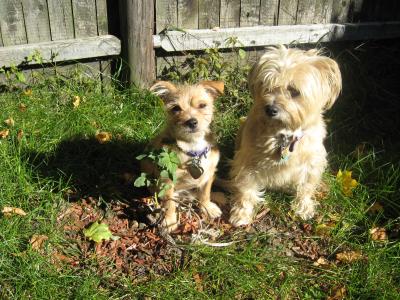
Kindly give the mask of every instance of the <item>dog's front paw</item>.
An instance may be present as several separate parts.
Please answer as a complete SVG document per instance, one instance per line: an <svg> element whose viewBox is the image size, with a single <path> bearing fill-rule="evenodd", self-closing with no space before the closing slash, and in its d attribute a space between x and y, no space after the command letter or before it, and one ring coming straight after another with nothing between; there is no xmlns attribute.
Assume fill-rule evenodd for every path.
<svg viewBox="0 0 400 300"><path fill-rule="evenodd" d="M235 207L231 210L231 215L229 220L232 225L236 227L237 227L250 224L252 222L253 208Z"/></svg>
<svg viewBox="0 0 400 300"><path fill-rule="evenodd" d="M219 217L222 215L222 211L221 210L215 203L211 202L207 202L206 204L202 204L200 207L202 213L206 214L210 219L214 219Z"/></svg>
<svg viewBox="0 0 400 300"><path fill-rule="evenodd" d="M169 215L165 216L160 225L161 225L161 227L169 233L177 229L178 225L178 220L176 214L172 214L174 215Z"/></svg>
<svg viewBox="0 0 400 300"><path fill-rule="evenodd" d="M315 214L317 204L318 203L313 200L309 198L305 199L303 199L299 201L296 201L292 206L293 211L294 209L295 214L299 216L301 219L306 220L313 218Z"/></svg>

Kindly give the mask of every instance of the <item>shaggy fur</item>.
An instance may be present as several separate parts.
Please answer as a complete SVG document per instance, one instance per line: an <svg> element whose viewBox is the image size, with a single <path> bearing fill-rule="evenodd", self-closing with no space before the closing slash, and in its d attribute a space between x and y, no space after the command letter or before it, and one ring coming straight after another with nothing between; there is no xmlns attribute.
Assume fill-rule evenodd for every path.
<svg viewBox="0 0 400 300"><path fill-rule="evenodd" d="M341 90L341 75L337 63L333 60L320 54L317 50L304 51L299 49L289 49L284 46L270 47L253 67L248 78L249 86L254 102L246 120L241 126L236 143L236 149L230 174L232 189L234 193L234 203L231 211L230 222L235 226L245 225L251 223L255 206L262 198L264 190L282 190L296 193L292 207L297 215L304 219L308 219L314 216L316 204L313 195L320 182L322 174L327 165L326 152L323 142L327 132L322 113L332 106Z"/></svg>
<svg viewBox="0 0 400 300"><path fill-rule="evenodd" d="M177 170L177 182L174 186L171 181L165 182L171 185L162 200L162 206L165 210L165 215L162 224L169 232L177 228L178 222L176 211L176 202L184 194L189 193L198 200L201 211L210 218L218 218L221 214L219 207L210 200L211 187L220 155L209 127L213 118L214 100L223 93L224 87L223 81L204 81L194 85L175 85L169 82L161 81L153 85L149 90L162 98L167 115L167 124L163 132L150 143L152 148L158 149L164 146L175 151L178 155L181 163ZM204 172L199 178L195 179L188 170L192 157L187 154L191 151L202 152L205 148L210 150L200 158L200 165ZM141 167L148 173L152 173L155 177L160 175L155 166L145 162Z"/></svg>

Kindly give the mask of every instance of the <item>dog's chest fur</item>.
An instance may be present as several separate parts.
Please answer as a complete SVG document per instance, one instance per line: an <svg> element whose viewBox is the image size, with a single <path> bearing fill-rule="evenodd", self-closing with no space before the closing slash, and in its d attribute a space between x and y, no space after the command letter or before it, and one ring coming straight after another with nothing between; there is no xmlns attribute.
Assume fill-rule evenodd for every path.
<svg viewBox="0 0 400 300"><path fill-rule="evenodd" d="M267 133L258 135L253 141L252 145L245 143L247 146L240 150L249 153L245 156L250 160L247 165L251 166L252 172L255 176L257 184L260 189L265 188L269 189L288 190L292 189L306 181L307 175L317 166L326 166L326 151L323 145L323 140L325 136L325 128L317 126L303 132L303 136L296 144L293 150L285 160L281 159L281 154L279 148L279 142L275 134Z"/></svg>

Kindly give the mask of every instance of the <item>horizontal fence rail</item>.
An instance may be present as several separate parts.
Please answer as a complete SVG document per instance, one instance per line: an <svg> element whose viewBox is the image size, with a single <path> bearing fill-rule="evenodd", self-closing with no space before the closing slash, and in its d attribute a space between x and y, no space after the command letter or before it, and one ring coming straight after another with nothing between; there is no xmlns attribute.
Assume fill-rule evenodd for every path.
<svg viewBox="0 0 400 300"><path fill-rule="evenodd" d="M36 52L44 63L51 62L73 61L81 59L103 57L119 55L121 50L121 44L119 39L111 35L104 35L106 36L101 36L62 40L29 44L4 47L0 47L0 66L9 67L13 65L18 65L24 62L27 64L37 64L37 61L28 61L27 58Z"/></svg>
<svg viewBox="0 0 400 300"><path fill-rule="evenodd" d="M322 24L300 25L265 26L230 28L206 29L193 29L174 31L169 31L153 36L154 48L161 48L168 52L203 50L209 48L232 48L232 44L227 42L234 37L237 41L235 47L257 47L278 44L292 44L327 42L372 39L380 39L400 37L400 22L389 22L381 23L372 23L346 24Z"/></svg>

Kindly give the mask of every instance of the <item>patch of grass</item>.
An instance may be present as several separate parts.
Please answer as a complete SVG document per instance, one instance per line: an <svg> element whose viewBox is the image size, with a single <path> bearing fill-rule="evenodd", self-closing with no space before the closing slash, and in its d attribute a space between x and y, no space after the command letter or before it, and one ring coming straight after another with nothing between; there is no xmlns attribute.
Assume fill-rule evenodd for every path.
<svg viewBox="0 0 400 300"><path fill-rule="evenodd" d="M22 208L28 216L0 216L0 298L11 299L122 299L126 298L183 299L325 299L343 286L348 298L393 299L398 298L400 282L400 245L399 241L400 213L398 198L400 183L398 115L400 108L400 88L396 79L399 75L398 40L378 44L370 43L356 47L345 45L332 46L332 53L340 64L344 80L344 87L341 97L328 116L329 136L326 142L329 153L330 169L324 174L331 191L322 199L318 217L308 224L312 227L311 234L302 236L305 241L318 241L327 240L326 249L330 266L315 266L309 258L285 255L293 239L272 246L276 237L270 230L243 231L239 229L232 237L236 243L228 247L217 248L184 244L184 262L166 277L151 273L145 279L100 271L95 256L87 257L83 269L53 262L54 249L67 243L57 221L58 214L69 202L84 197L93 197L103 204L116 199L129 200L140 192L131 185L127 186L121 183L121 175L128 173L139 174L135 155L142 153L145 145L163 126L163 113L160 101L147 92L134 89L111 89L104 91L99 83L79 77L67 80L60 78L44 79L31 87L32 95L26 95L19 90L0 93L0 130L9 128L9 137L0 140L0 208L7 206ZM244 84L235 91L220 98L217 103L218 111L214 125L223 155L221 169L225 172L226 160L232 157L234 140L239 123L238 118L246 114L249 106L249 97ZM275 226L290 234L293 226L300 229L304 223L293 220L289 214L290 196L279 194L267 194ZM335 179L338 168L352 170L354 178L360 183L352 197L345 197ZM361 251L363 259L350 263L337 263L334 257L342 251ZM372 240L368 230L377 226L385 228L389 237L387 243ZM49 236L41 252L33 249L29 242L34 233ZM95 138L99 130L113 134L110 142L101 145ZM330 225L328 237L317 234L315 230L321 223ZM224 74L228 89L235 81L232 74ZM371 212L370 207L377 202L384 208L380 211ZM73 96L80 96L80 106L73 108ZM11 117L16 122L12 128L2 122ZM214 78L213 72L205 77Z"/></svg>

